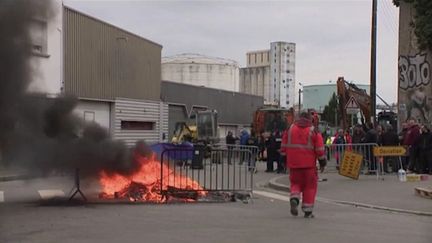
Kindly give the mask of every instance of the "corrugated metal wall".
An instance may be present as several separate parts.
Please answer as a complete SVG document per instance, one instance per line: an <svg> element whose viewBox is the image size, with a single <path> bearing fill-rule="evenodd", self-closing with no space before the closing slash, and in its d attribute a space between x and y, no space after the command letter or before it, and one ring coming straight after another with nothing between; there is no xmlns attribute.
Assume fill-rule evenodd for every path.
<svg viewBox="0 0 432 243"><path fill-rule="evenodd" d="M129 146L133 146L137 140L144 139L149 144L160 142L162 141L162 135L164 132L168 138L168 106L166 103L154 101L147 101L132 99L117 98L114 103L113 114L112 133L114 138L124 141ZM121 120L126 121L136 121L155 122L154 130L122 130L121 125Z"/></svg>
<svg viewBox="0 0 432 243"><path fill-rule="evenodd" d="M64 65L65 93L87 98L104 99L113 100L117 97L122 97L151 100L159 100L160 96L161 64L161 52L162 46L158 44L83 14L65 6L64 11Z"/></svg>
<svg viewBox="0 0 432 243"><path fill-rule="evenodd" d="M232 92L178 83L166 81L162 81L162 92L161 96L164 102L170 103L170 112L172 105L185 107L188 112L195 107L201 107L210 109L214 109L218 111L219 124L228 124L246 126L251 124L254 112L264 104L263 97L236 92ZM172 118L170 115L170 120L174 120ZM171 112L176 112L176 109Z"/></svg>

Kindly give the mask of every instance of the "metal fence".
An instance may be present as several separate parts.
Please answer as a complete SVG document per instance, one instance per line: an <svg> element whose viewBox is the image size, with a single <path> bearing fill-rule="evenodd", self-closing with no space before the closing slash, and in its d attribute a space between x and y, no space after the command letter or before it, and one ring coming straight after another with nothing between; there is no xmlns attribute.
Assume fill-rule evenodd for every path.
<svg viewBox="0 0 432 243"><path fill-rule="evenodd" d="M177 197L182 194L188 196L195 195L197 196L214 192L229 192L233 193L240 192L249 194L251 197L253 190L253 176L255 171L255 164L258 148L255 146L224 145L220 144L210 148L197 145L192 148L171 148L163 150L161 154L161 170L160 174L161 180L161 194L168 198L171 197Z"/></svg>
<svg viewBox="0 0 432 243"><path fill-rule="evenodd" d="M379 160L374 156L373 151L373 147L378 146L376 143L361 143L357 144L333 144L325 146L325 151L327 158L328 162L328 166L327 166L329 170L338 170L343 158L345 151L350 151L355 152L362 155L363 157L361 173L365 174L369 173L376 174L382 171L381 165Z"/></svg>

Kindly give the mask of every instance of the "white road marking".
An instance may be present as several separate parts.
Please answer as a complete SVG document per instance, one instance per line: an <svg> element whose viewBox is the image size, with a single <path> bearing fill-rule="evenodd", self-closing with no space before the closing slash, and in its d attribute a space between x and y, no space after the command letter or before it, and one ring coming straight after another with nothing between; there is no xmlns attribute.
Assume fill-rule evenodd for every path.
<svg viewBox="0 0 432 243"><path fill-rule="evenodd" d="M254 194L260 195L266 197L279 200L288 202L290 201L290 197L281 195L279 194L263 191L258 191L254 190L253 193Z"/></svg>
<svg viewBox="0 0 432 243"><path fill-rule="evenodd" d="M0 191L0 203L3 202L4 202L4 192L2 191Z"/></svg>
<svg viewBox="0 0 432 243"><path fill-rule="evenodd" d="M49 199L57 197L65 197L65 193L61 190L38 190L38 192L41 198L44 199Z"/></svg>

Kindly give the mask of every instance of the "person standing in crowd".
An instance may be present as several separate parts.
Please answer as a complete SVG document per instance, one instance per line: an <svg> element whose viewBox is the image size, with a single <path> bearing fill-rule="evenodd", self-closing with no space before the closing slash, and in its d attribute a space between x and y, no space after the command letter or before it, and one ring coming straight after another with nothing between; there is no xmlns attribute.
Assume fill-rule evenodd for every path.
<svg viewBox="0 0 432 243"><path fill-rule="evenodd" d="M392 126L388 124L385 129L382 136L382 145L385 146L395 146L399 145L399 138ZM385 173L389 173L389 164L391 167L392 172L396 172L400 169L397 157L384 157L384 161L383 165Z"/></svg>
<svg viewBox="0 0 432 243"><path fill-rule="evenodd" d="M283 173L284 169L284 167L285 161L280 160L282 159L280 148L281 150L282 135L277 129L275 133L276 147L276 157L275 157L277 164L276 172L279 173Z"/></svg>
<svg viewBox="0 0 432 243"><path fill-rule="evenodd" d="M419 137L420 133L420 128L415 119L412 118L408 120L408 127L403 140L403 145L407 146L409 149L408 148L409 153L408 162L408 167L407 172L409 173L413 172L415 163L416 163L417 157L417 150L415 142L418 137Z"/></svg>
<svg viewBox="0 0 432 243"><path fill-rule="evenodd" d="M256 158L258 142L256 135L254 130L251 130L251 134L248 139L247 142L248 147L247 148L248 154L246 154L249 168L249 171L253 171L255 173L257 172L256 165Z"/></svg>
<svg viewBox="0 0 432 243"><path fill-rule="evenodd" d="M245 148L243 147L248 145L247 144L247 143L250 136L247 130L246 129L242 129L241 131L240 138L240 144L243 148L239 148L242 150ZM244 161L245 163L246 157L244 153L240 153L240 164L243 164Z"/></svg>
<svg viewBox="0 0 432 243"><path fill-rule="evenodd" d="M417 150L417 152L418 156L416 161L413 166L413 171L419 173L427 173L432 174L432 168L431 170L432 160L432 134L428 126L424 125L420 127L420 134L414 143Z"/></svg>
<svg viewBox="0 0 432 243"><path fill-rule="evenodd" d="M361 125L359 124L355 125L355 126L353 130L352 143L355 144L359 144L364 140L365 134L365 133Z"/></svg>
<svg viewBox="0 0 432 243"><path fill-rule="evenodd" d="M408 124L406 123L402 123L402 128L400 132L398 133L399 143L400 145L404 145L404 139L406 135L406 133L408 129ZM401 156L402 164L402 168L406 170L408 166L408 160L409 160L407 156L403 156L402 158Z"/></svg>
<svg viewBox="0 0 432 243"><path fill-rule="evenodd" d="M286 164L290 171L289 180L290 178L290 211L293 216L298 216L298 206L302 196L302 209L305 218L311 218L315 216L312 215L317 189L317 184L318 178L316 166L316 161L319 160L320 167L320 171L323 172L326 165L326 158L324 152L324 146L322 137L319 132L313 129L311 115L307 112L302 112L299 118L288 130L287 135L283 137L281 152L286 153Z"/></svg>
<svg viewBox="0 0 432 243"><path fill-rule="evenodd" d="M331 131L329 127L327 126L325 131L322 134L323 139L325 146L325 153L327 157L327 160L330 160L330 149L332 142L331 135Z"/></svg>
<svg viewBox="0 0 432 243"><path fill-rule="evenodd" d="M276 139L273 133L268 133L268 138L266 141L267 159L267 170L266 168L265 172L274 172L274 162L276 161L278 152Z"/></svg>
<svg viewBox="0 0 432 243"><path fill-rule="evenodd" d="M287 173L287 169L285 163L286 165L286 154L284 149L282 149L282 142L279 150L279 154L280 158L279 159L279 163L278 167L282 168L282 171L278 171L277 173ZM282 134L282 136L281 141L283 141L285 137L286 138L288 134L288 127Z"/></svg>
<svg viewBox="0 0 432 243"><path fill-rule="evenodd" d="M359 145L363 142L365 135L365 133L361 125L360 124L356 124L353 130L352 141L353 146L353 150L358 153L363 154L363 152L362 145Z"/></svg>
<svg viewBox="0 0 432 243"><path fill-rule="evenodd" d="M344 134L345 144L347 144L350 146L346 146L345 149L347 150L351 150L352 148L351 143L352 145L352 137L350 133L350 129L346 129L346 130Z"/></svg>
<svg viewBox="0 0 432 243"><path fill-rule="evenodd" d="M377 130L375 129L373 124L369 122L368 129L368 130L365 135L363 142L367 144L366 146L365 153L365 158L368 163L368 174L373 174L376 169L376 161L374 156L373 155L373 144L377 144L378 140Z"/></svg>
<svg viewBox="0 0 432 243"><path fill-rule="evenodd" d="M226 143L228 151L228 163L231 164L231 162L233 155L233 151L235 143L237 139L238 138L234 137L232 131L228 131L228 133L226 137Z"/></svg>
<svg viewBox="0 0 432 243"><path fill-rule="evenodd" d="M343 129L339 129L333 141L333 144L335 152L334 157L335 155L336 163L336 169L339 170L339 162L343 153L344 149L344 144L346 144L345 137Z"/></svg>
<svg viewBox="0 0 432 243"><path fill-rule="evenodd" d="M259 137L258 142L259 153L258 155L259 161L264 161L265 157L266 157L265 155L265 151L266 147L265 146L265 142L266 140L264 136L264 132L261 132Z"/></svg>

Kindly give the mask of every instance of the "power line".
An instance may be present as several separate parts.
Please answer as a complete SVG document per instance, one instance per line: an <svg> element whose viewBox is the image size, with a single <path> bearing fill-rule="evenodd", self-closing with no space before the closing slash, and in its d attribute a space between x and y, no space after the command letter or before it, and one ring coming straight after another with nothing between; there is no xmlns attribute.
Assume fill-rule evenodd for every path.
<svg viewBox="0 0 432 243"><path fill-rule="evenodd" d="M392 3L390 3L386 0L381 1L383 2L384 10L388 13L389 17L389 21L392 27L398 32L398 23L397 18L394 13L394 11L395 7L390 5Z"/></svg>
<svg viewBox="0 0 432 243"><path fill-rule="evenodd" d="M395 36L397 36L397 32L394 27L395 26L391 24L392 20L388 17L390 16L386 8L383 7L385 6L380 4L379 7L382 7L379 9L383 9L379 12L381 13L380 18L384 24L383 24L388 31ZM383 2L382 0L381 2Z"/></svg>

